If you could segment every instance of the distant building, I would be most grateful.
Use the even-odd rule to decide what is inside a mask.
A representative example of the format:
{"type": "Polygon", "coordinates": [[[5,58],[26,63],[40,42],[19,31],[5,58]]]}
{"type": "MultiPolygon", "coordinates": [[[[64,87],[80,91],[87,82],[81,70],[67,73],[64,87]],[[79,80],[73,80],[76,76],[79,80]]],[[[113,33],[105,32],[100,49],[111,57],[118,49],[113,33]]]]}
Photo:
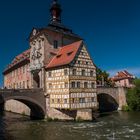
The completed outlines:
{"type": "MultiPolygon", "coordinates": [[[[4,87],[9,89],[13,88],[14,89],[40,88],[44,89],[46,100],[46,106],[50,107],[48,115],[53,113],[59,109],[73,110],[82,109],[96,109],[98,104],[97,102],[96,85],[96,68],[87,50],[87,48],[81,37],[73,33],[72,30],[64,26],[61,22],[61,8],[59,4],[54,0],[52,6],[50,10],[51,14],[51,20],[48,26],[44,28],[39,28],[41,29],[34,28],[31,33],[29,38],[29,42],[30,46],[29,49],[14,58],[14,59],[8,67],[3,71],[4,77],[4,87]],[[52,108],[54,110],[51,112],[52,108]]],[[[14,101],[8,106],[14,105],[14,101]]],[[[17,103],[15,107],[16,109],[17,103]]]]}
{"type": "Polygon", "coordinates": [[[135,77],[135,76],[131,74],[125,70],[123,71],[118,72],[113,78],[112,76],[111,80],[115,83],[115,86],[128,87],[129,88],[135,86],[133,85],[133,81],[135,77]]]}

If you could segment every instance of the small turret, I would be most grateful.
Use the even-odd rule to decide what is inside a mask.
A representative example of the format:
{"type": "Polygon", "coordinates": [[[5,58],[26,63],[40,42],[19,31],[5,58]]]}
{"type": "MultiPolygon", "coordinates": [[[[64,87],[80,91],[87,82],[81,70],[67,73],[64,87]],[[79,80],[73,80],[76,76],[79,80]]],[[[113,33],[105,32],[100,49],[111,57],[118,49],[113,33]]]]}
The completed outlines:
{"type": "Polygon", "coordinates": [[[61,23],[61,14],[62,10],[61,9],[61,5],[57,3],[59,2],[56,0],[54,0],[51,7],[50,11],[51,15],[51,22],[57,22],[61,23]]]}

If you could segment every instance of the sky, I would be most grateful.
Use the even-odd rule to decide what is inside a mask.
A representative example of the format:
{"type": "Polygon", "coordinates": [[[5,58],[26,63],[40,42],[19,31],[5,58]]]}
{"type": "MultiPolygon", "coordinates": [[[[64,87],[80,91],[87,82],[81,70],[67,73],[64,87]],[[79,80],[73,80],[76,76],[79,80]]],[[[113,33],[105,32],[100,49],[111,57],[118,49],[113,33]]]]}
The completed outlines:
{"type": "MultiPolygon", "coordinates": [[[[58,0],[62,7],[62,23],[72,29],[74,33],[75,33],[81,36],[86,44],[92,58],[95,64],[102,69],[110,73],[111,76],[115,74],[118,71],[123,70],[127,70],[136,76],[140,77],[140,12],[140,0],[58,0]]],[[[47,26],[50,21],[50,15],[49,11],[52,0],[2,0],[0,3],[0,86],[2,86],[3,80],[2,72],[7,65],[11,62],[14,57],[29,48],[29,44],[28,39],[30,33],[33,27],[43,27],[47,26]]]]}

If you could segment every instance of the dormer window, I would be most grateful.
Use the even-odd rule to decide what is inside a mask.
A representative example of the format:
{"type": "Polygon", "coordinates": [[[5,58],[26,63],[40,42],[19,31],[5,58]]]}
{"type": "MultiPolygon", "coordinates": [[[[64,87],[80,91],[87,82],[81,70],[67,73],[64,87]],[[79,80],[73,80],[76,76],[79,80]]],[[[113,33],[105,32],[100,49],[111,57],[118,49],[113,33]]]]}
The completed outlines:
{"type": "Polygon", "coordinates": [[[62,54],[60,54],[55,57],[60,58],[62,54]]]}
{"type": "Polygon", "coordinates": [[[55,49],[59,48],[58,47],[58,41],[56,40],[54,40],[54,44],[53,44],[55,49]]]}
{"type": "Polygon", "coordinates": [[[74,52],[72,51],[70,52],[68,52],[67,55],[69,56],[74,52]]]}

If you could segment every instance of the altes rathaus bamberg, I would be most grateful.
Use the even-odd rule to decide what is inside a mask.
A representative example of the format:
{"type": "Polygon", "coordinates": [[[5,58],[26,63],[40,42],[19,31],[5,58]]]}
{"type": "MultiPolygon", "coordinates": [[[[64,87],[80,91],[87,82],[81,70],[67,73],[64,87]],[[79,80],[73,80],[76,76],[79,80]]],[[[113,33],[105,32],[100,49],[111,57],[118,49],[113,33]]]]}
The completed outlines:
{"type": "MultiPolygon", "coordinates": [[[[15,57],[11,64],[3,71],[4,77],[4,87],[7,89],[35,89],[39,88],[43,89],[46,103],[46,117],[62,119],[70,120],[75,118],[80,117],[86,120],[91,120],[93,111],[97,110],[98,106],[96,88],[96,68],[87,50],[87,48],[81,37],[73,33],[71,29],[68,28],[61,23],[61,12],[62,12],[60,4],[55,0],[54,0],[50,9],[51,16],[51,20],[47,27],[38,29],[39,28],[33,28],[29,38],[29,42],[30,46],[27,50],[15,57]]],[[[15,100],[9,100],[6,104],[6,110],[9,110],[13,112],[29,114],[31,110],[26,106],[15,100]]]]}

